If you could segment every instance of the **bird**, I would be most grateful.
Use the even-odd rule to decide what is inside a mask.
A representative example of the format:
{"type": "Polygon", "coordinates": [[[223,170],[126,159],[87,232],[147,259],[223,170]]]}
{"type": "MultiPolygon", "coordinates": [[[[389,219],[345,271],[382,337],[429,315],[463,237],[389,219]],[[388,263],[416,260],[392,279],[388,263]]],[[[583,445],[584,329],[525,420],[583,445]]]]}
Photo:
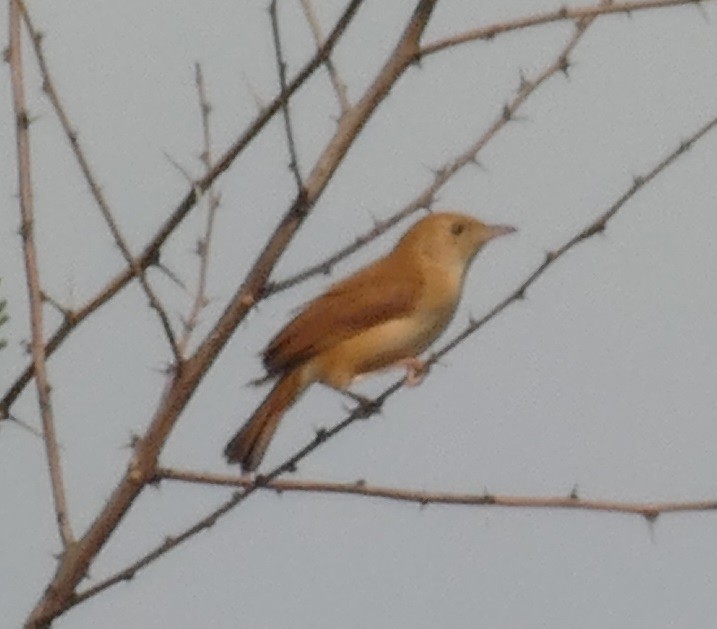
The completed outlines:
{"type": "Polygon", "coordinates": [[[411,226],[388,254],[332,286],[323,294],[309,302],[269,343],[263,353],[263,362],[267,375],[259,381],[276,379],[274,386],[252,415],[227,444],[224,453],[227,463],[238,463],[244,473],[254,472],[259,466],[283,416],[309,386],[317,382],[347,392],[350,384],[364,375],[396,366],[406,368],[406,384],[417,384],[425,372],[425,365],[419,357],[440,335],[453,318],[462,294],[466,274],[477,253],[491,240],[517,231],[513,226],[486,224],[468,215],[454,212],[432,212],[411,226]]]}

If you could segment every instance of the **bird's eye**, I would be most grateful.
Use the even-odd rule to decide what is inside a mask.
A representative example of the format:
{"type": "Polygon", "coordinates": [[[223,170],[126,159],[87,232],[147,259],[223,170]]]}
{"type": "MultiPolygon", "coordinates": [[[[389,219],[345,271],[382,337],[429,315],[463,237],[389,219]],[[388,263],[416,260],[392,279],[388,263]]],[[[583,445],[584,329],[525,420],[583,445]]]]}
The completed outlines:
{"type": "Polygon", "coordinates": [[[451,227],[451,233],[457,236],[461,234],[465,229],[465,225],[462,223],[454,223],[451,227]]]}

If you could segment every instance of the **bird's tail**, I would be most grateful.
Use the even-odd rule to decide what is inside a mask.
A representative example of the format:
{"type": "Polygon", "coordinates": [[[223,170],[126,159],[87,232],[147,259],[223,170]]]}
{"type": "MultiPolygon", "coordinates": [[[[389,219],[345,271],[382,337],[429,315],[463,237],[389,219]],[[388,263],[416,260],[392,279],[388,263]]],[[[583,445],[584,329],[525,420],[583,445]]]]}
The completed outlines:
{"type": "Polygon", "coordinates": [[[302,370],[298,368],[291,371],[281,377],[256,411],[228,443],[224,451],[224,455],[229,463],[240,463],[243,472],[254,471],[260,464],[271,440],[287,408],[292,405],[308,385],[303,377],[302,370]]]}

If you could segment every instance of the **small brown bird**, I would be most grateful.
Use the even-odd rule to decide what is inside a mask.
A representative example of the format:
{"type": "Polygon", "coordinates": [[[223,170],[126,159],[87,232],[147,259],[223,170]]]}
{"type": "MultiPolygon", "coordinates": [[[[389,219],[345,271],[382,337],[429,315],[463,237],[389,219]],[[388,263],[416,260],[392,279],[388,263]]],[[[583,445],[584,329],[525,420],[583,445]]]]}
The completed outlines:
{"type": "Polygon", "coordinates": [[[320,382],[344,391],[357,376],[394,366],[407,368],[409,384],[418,381],[424,364],[417,358],[441,333],[452,319],[461,296],[466,272],[477,253],[491,239],[514,232],[515,228],[502,225],[487,225],[471,217],[455,213],[434,213],[420,220],[408,230],[389,254],[333,286],[326,293],[311,301],[270,343],[262,355],[268,378],[279,378],[272,390],[250,418],[226,446],[224,453],[229,463],[239,463],[244,471],[253,471],[258,467],[284,413],[312,382],[320,382]]]}

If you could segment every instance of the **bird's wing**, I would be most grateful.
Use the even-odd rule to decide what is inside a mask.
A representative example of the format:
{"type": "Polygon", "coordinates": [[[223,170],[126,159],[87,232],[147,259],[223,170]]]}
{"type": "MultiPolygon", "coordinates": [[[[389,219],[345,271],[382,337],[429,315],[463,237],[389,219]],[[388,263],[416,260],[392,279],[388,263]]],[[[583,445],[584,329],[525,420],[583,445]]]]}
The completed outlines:
{"type": "Polygon", "coordinates": [[[415,266],[391,264],[390,257],[382,259],[330,288],[327,292],[309,303],[270,343],[264,353],[264,364],[269,376],[292,368],[340,342],[380,323],[405,316],[413,311],[423,289],[422,279],[415,266]]]}

